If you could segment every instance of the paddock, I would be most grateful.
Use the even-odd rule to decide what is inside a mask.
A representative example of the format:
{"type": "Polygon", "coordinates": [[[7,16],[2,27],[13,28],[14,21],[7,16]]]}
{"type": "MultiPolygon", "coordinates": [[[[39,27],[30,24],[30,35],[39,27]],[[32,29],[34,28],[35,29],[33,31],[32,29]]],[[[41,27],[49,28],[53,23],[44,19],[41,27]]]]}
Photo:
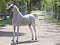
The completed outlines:
{"type": "MultiPolygon", "coordinates": [[[[44,20],[44,16],[42,18],[38,18],[42,20],[39,20],[39,28],[36,24],[37,35],[38,39],[37,41],[33,40],[32,42],[31,38],[31,34],[29,29],[28,26],[21,26],[19,32],[19,42],[18,43],[14,43],[14,44],[11,42],[11,40],[13,36],[13,26],[12,25],[4,27],[0,27],[0,44],[2,45],[60,45],[60,28],[56,25],[53,23],[49,23],[44,20]],[[48,24],[47,25],[47,23],[48,23],[48,24]]],[[[37,21],[37,23],[38,23],[38,22],[37,21]]],[[[16,33],[16,32],[15,31],[15,33],[16,33]]],[[[15,36],[16,36],[16,35],[15,34],[15,36]]]]}

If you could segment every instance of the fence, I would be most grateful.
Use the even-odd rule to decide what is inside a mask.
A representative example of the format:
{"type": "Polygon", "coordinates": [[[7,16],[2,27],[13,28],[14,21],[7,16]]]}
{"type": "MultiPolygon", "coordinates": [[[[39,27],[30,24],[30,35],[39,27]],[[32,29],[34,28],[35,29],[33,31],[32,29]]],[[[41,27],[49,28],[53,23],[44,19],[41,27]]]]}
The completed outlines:
{"type": "Polygon", "coordinates": [[[11,18],[13,17],[12,13],[0,12],[0,20],[6,20],[7,18],[7,16],[11,18]]]}
{"type": "Polygon", "coordinates": [[[48,20],[53,18],[54,14],[53,9],[53,5],[49,5],[45,4],[44,11],[45,9],[45,20],[48,21],[48,20]]]}
{"type": "Polygon", "coordinates": [[[19,7],[20,12],[24,15],[27,13],[27,4],[23,5],[19,7]]]}

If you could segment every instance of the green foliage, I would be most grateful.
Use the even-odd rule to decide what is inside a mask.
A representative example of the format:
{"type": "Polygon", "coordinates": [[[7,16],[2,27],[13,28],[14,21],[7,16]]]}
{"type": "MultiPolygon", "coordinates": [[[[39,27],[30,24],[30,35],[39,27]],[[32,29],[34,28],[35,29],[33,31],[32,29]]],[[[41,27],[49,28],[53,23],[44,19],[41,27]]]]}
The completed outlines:
{"type": "Polygon", "coordinates": [[[5,11],[6,5],[6,4],[5,0],[1,0],[0,3],[0,11],[5,11]]]}
{"type": "Polygon", "coordinates": [[[41,0],[0,0],[0,12],[5,12],[6,10],[6,8],[9,4],[14,2],[17,6],[19,6],[23,5],[27,2],[28,9],[30,6],[30,8],[35,7],[38,5],[41,5],[39,4],[41,0]]]}
{"type": "Polygon", "coordinates": [[[55,17],[56,19],[60,19],[60,15],[59,17],[60,13],[60,0],[55,0],[54,3],[54,9],[55,7],[54,11],[55,13],[55,17]]]}
{"type": "Polygon", "coordinates": [[[54,2],[57,4],[58,7],[60,5],[60,1],[58,1],[54,2]]]}
{"type": "Polygon", "coordinates": [[[49,5],[52,5],[54,2],[54,0],[45,0],[45,3],[49,5]]]}
{"type": "Polygon", "coordinates": [[[57,25],[60,26],[60,20],[58,20],[54,18],[53,18],[49,21],[51,21],[57,25]]]}

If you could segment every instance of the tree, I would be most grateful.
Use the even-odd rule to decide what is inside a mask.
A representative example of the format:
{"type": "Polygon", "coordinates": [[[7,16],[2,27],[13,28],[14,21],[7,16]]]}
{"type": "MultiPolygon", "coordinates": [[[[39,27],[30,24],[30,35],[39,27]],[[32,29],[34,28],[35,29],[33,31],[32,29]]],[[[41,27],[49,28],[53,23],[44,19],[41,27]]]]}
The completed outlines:
{"type": "Polygon", "coordinates": [[[34,6],[36,8],[37,7],[40,11],[41,7],[41,1],[43,0],[30,0],[27,2],[28,6],[28,13],[30,13],[30,12],[33,8],[34,6]]]}
{"type": "Polygon", "coordinates": [[[60,20],[60,0],[55,0],[54,3],[54,14],[55,12],[54,17],[54,18],[60,20]]]}

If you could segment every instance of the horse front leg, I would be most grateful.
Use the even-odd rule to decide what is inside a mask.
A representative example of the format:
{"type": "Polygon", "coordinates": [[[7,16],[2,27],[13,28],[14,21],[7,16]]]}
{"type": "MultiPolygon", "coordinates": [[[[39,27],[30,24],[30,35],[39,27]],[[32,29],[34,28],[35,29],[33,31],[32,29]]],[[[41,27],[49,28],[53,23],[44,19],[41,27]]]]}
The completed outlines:
{"type": "Polygon", "coordinates": [[[17,26],[17,38],[16,42],[18,42],[19,30],[19,26],[17,26]]]}
{"type": "Polygon", "coordinates": [[[14,43],[15,33],[16,26],[13,26],[14,29],[13,36],[12,42],[14,43]]]}

